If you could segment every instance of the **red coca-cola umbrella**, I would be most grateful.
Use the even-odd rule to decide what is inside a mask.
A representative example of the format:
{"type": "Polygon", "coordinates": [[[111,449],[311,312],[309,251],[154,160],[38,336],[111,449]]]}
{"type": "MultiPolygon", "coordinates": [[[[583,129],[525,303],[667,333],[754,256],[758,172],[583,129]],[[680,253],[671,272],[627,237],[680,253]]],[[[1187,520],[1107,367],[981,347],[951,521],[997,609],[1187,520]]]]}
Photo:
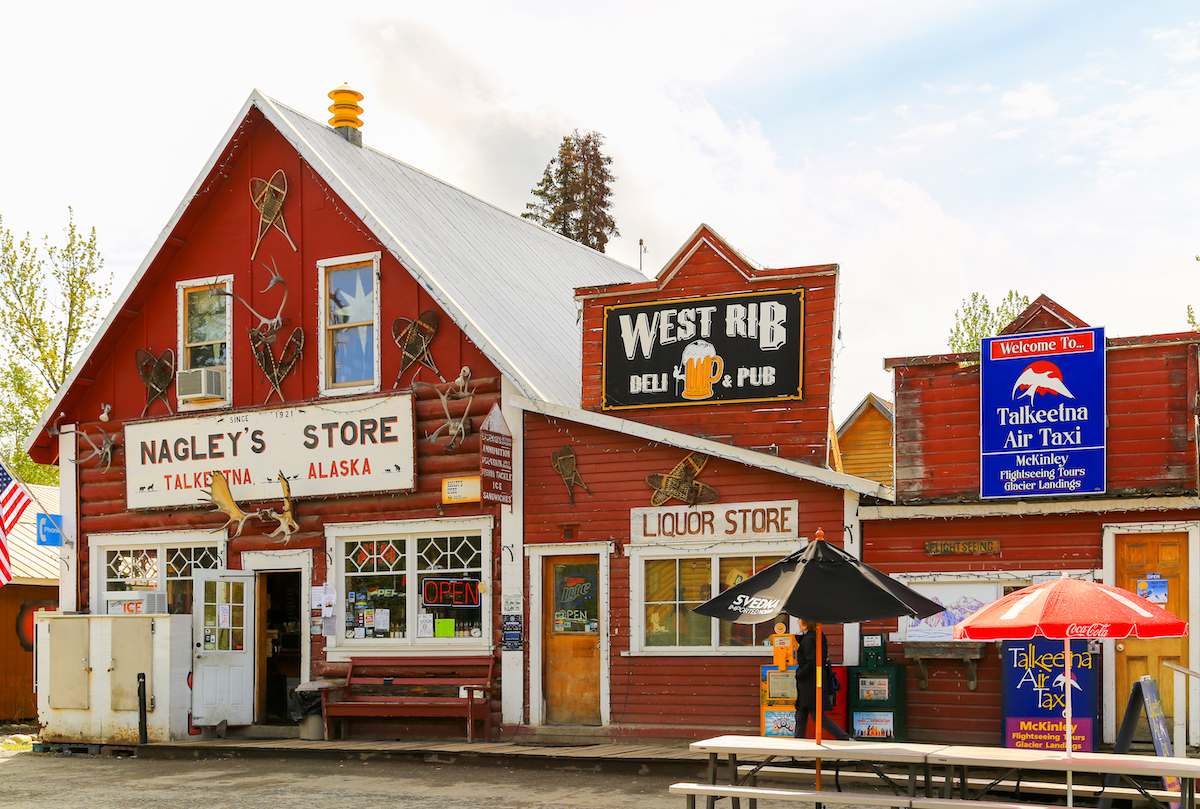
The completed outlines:
{"type": "MultiPolygon", "coordinates": [[[[1161,607],[1124,589],[1068,577],[1064,572],[1061,578],[1018,590],[982,608],[954,627],[954,638],[966,640],[1026,640],[1038,635],[1051,639],[1063,639],[1065,644],[1065,681],[1071,683],[1070,640],[1137,637],[1143,639],[1187,636],[1189,624],[1161,607]]],[[[1071,701],[1071,688],[1067,686],[1065,702],[1065,754],[1070,757],[1073,747],[1071,701]]],[[[1071,797],[1068,780],[1068,806],[1071,797]]]]}

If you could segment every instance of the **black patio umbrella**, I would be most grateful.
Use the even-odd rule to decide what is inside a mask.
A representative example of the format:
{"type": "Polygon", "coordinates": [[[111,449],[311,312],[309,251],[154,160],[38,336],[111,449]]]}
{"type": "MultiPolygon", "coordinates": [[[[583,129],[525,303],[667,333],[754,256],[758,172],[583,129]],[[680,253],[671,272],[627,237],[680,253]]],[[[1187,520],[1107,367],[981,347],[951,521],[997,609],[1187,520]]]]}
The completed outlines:
{"type": "MultiPolygon", "coordinates": [[[[943,607],[824,540],[822,531],[817,529],[817,538],[806,547],[746,579],[693,610],[697,613],[736,623],[759,623],[770,620],[785,612],[811,623],[854,623],[907,616],[925,618],[942,611],[943,607]]],[[[823,665],[816,666],[816,741],[820,743],[823,718],[823,665]]],[[[816,656],[822,662],[821,637],[818,625],[816,656]]],[[[820,763],[818,759],[816,771],[816,788],[821,789],[820,763]]]]}
{"type": "Polygon", "coordinates": [[[736,623],[762,623],[784,612],[814,623],[854,623],[907,616],[924,618],[942,611],[943,607],[819,537],[809,545],[750,577],[694,609],[697,613],[736,623]]]}

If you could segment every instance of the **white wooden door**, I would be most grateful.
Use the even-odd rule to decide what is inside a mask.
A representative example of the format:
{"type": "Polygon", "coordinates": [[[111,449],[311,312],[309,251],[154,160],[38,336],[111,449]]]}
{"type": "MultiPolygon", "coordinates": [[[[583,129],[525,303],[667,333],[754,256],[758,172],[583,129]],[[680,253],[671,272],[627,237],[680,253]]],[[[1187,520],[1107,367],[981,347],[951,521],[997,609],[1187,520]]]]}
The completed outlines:
{"type": "Polygon", "coordinates": [[[195,572],[193,615],[193,724],[197,726],[214,726],[224,720],[228,725],[248,725],[253,723],[254,696],[255,576],[254,572],[212,570],[195,572]]]}

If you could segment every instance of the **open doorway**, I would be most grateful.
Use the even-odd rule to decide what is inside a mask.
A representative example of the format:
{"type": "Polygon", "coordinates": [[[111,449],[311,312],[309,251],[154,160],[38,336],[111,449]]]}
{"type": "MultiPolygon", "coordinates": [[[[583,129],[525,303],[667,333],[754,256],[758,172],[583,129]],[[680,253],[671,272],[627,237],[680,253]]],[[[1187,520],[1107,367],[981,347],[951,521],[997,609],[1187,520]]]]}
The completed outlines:
{"type": "Polygon", "coordinates": [[[295,724],[290,716],[291,696],[296,686],[301,682],[302,646],[302,599],[301,576],[299,571],[260,571],[257,576],[258,604],[258,641],[256,719],[257,724],[295,724]]]}

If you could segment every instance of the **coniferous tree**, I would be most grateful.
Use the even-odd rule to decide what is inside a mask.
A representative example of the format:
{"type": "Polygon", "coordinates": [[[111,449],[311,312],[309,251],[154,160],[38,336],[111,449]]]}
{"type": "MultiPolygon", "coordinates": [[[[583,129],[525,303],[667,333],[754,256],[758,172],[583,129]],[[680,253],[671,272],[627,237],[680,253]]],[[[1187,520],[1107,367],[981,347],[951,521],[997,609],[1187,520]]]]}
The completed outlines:
{"type": "Polygon", "coordinates": [[[538,184],[532,191],[535,201],[527,204],[523,217],[536,222],[553,231],[603,252],[609,237],[619,235],[611,213],[612,182],[616,179],[609,168],[613,159],[602,152],[603,136],[595,132],[580,133],[577,129],[561,141],[558,154],[549,161],[538,184]]]}
{"type": "Polygon", "coordinates": [[[576,240],[603,253],[610,236],[620,236],[610,211],[612,194],[611,185],[615,178],[609,168],[613,159],[601,151],[604,137],[595,131],[585,133],[581,139],[576,131],[578,182],[578,212],[576,240]]]}

